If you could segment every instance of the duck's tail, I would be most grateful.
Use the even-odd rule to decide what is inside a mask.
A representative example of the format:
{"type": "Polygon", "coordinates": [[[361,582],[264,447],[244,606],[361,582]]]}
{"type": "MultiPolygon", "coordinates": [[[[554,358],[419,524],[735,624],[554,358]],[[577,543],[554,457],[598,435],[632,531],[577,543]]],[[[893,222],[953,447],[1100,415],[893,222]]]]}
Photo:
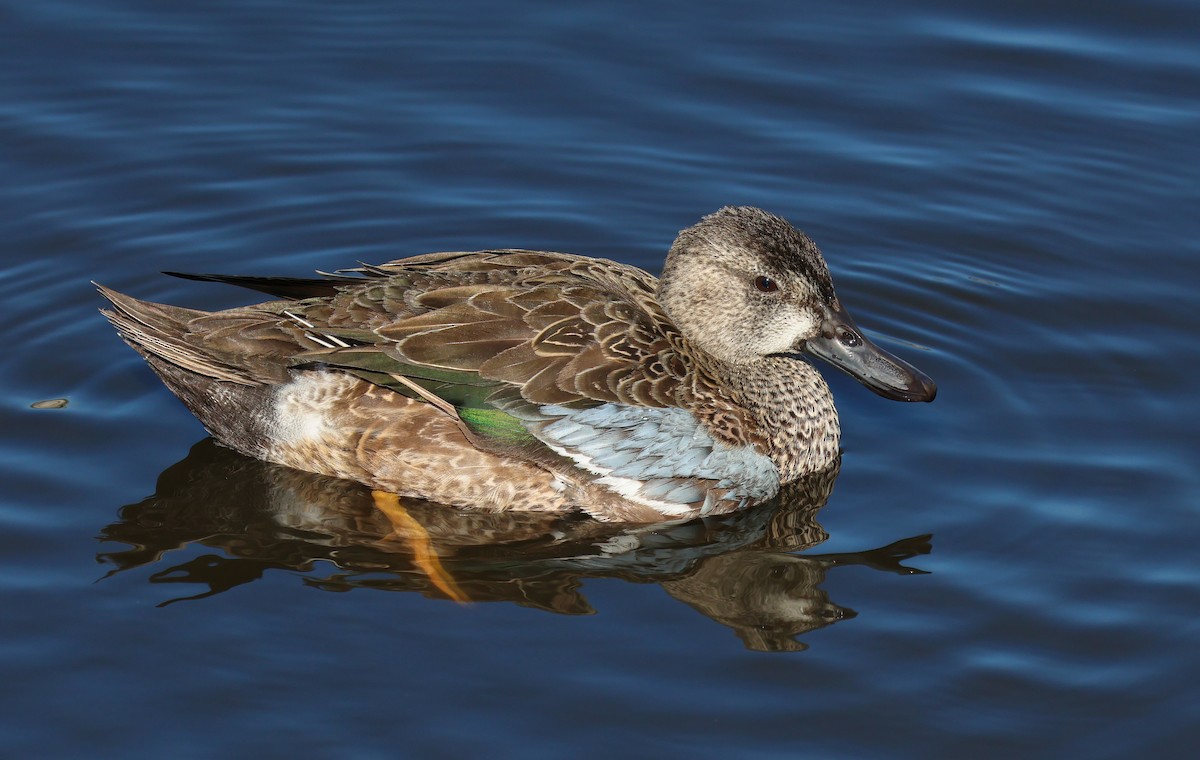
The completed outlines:
{"type": "Polygon", "coordinates": [[[286,371],[276,365],[277,377],[255,364],[252,357],[237,358],[215,327],[229,325],[217,314],[139,300],[95,283],[101,294],[111,302],[113,308],[101,310],[123,339],[141,355],[160,378],[218,440],[243,453],[261,457],[269,441],[270,412],[275,384],[287,379],[286,371]]]}
{"type": "Polygon", "coordinates": [[[101,294],[111,302],[113,310],[100,310],[127,343],[148,360],[157,358],[183,369],[217,380],[243,385],[257,385],[262,384],[246,372],[222,360],[218,353],[207,346],[204,334],[192,329],[192,323],[211,314],[207,312],[139,300],[108,288],[97,283],[93,283],[101,294]]]}

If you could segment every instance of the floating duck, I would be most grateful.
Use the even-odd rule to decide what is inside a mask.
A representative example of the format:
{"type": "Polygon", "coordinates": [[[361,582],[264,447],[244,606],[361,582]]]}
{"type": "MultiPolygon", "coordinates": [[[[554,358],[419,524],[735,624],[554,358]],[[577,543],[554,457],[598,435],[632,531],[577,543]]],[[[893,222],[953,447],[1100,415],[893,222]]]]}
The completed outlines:
{"type": "Polygon", "coordinates": [[[654,522],[725,513],[772,499],[783,486],[837,464],[840,426],[828,384],[803,355],[819,356],[883,397],[906,401],[931,401],[937,388],[925,374],[870,342],[837,298],[826,263],[813,241],[784,220],[757,208],[727,206],[677,236],[659,279],[634,266],[579,255],[525,250],[432,253],[310,278],[177,275],[252,288],[278,300],[212,313],[142,301],[98,285],[113,307],[103,314],[220,443],[252,457],[365,484],[376,491],[380,508],[394,513],[398,498],[413,497],[482,510],[581,511],[605,521],[654,522]]]}

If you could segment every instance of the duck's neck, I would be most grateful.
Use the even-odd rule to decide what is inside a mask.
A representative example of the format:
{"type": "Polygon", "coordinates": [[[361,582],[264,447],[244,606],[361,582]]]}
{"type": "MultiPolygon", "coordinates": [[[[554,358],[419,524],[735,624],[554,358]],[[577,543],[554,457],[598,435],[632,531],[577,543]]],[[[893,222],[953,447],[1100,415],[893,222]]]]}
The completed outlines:
{"type": "Polygon", "coordinates": [[[710,363],[707,369],[717,376],[718,386],[726,390],[731,401],[746,412],[756,430],[757,443],[779,468],[781,483],[788,483],[806,475],[826,469],[837,459],[840,440],[840,426],[832,395],[826,382],[814,367],[803,360],[783,357],[766,357],[748,365],[731,365],[720,362],[710,363]]]}

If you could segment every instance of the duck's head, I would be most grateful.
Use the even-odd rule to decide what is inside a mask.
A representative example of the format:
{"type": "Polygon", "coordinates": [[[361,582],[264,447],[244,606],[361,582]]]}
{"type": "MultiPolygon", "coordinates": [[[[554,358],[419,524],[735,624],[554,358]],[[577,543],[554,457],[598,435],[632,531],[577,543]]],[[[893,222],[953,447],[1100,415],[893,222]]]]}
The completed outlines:
{"type": "Polygon", "coordinates": [[[937,388],[931,379],[911,365],[874,345],[859,329],[835,293],[827,265],[813,241],[779,217],[753,207],[725,207],[680,233],[669,253],[660,279],[658,301],[688,341],[716,358],[732,364],[748,364],[766,357],[807,353],[821,358],[851,375],[879,395],[900,401],[932,401],[937,388]]]}

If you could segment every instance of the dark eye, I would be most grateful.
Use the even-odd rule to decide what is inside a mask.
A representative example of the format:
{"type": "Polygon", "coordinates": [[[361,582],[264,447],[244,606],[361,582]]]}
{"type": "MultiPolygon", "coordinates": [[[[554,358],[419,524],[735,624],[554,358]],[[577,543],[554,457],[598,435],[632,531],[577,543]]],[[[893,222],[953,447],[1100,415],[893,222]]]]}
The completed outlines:
{"type": "Polygon", "coordinates": [[[766,293],[774,292],[778,290],[778,284],[771,278],[764,276],[759,276],[755,278],[754,283],[755,288],[761,292],[766,293]]]}

